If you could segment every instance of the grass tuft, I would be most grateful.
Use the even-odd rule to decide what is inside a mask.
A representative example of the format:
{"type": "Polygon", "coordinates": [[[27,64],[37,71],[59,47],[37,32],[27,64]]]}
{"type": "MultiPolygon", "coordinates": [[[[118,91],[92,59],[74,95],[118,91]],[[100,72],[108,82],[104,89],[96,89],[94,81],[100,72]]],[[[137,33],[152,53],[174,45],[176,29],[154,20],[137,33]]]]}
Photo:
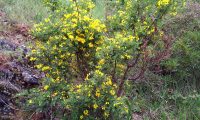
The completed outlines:
{"type": "Polygon", "coordinates": [[[31,25],[34,23],[38,23],[39,22],[44,18],[48,16],[49,12],[47,8],[43,6],[42,1],[40,0],[0,0],[0,7],[12,21],[17,21],[19,23],[23,23],[31,25]]]}

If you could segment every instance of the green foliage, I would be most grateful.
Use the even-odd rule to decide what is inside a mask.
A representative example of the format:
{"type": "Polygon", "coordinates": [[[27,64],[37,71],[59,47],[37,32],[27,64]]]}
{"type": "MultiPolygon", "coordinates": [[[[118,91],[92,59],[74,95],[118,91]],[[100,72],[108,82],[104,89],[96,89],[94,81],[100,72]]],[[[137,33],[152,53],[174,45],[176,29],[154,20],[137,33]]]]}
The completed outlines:
{"type": "Polygon", "coordinates": [[[197,32],[189,32],[185,33],[183,37],[176,41],[176,42],[174,45],[174,50],[173,54],[172,59],[168,60],[167,63],[172,69],[178,72],[176,77],[177,77],[180,79],[199,79],[198,74],[198,70],[200,69],[198,65],[200,60],[200,54],[199,56],[200,51],[199,47],[200,41],[200,36],[199,31],[195,31],[197,32]]]}
{"type": "Polygon", "coordinates": [[[158,75],[148,71],[145,76],[145,82],[137,83],[130,87],[127,91],[133,91],[129,95],[134,98],[133,103],[138,100],[143,102],[138,102],[138,105],[136,111],[142,113],[144,118],[149,119],[192,119],[196,120],[200,119],[199,112],[200,114],[199,103],[199,43],[200,38],[199,35],[199,16],[196,16],[196,13],[198,13],[198,9],[194,7],[199,5],[195,3],[188,3],[187,9],[181,9],[182,13],[176,16],[166,20],[164,26],[164,30],[169,34],[175,37],[176,39],[174,42],[172,49],[172,53],[171,57],[167,60],[163,61],[164,62],[160,65],[164,65],[163,70],[164,68],[164,76],[158,75]],[[147,112],[143,113],[144,109],[147,112]]]}
{"type": "Polygon", "coordinates": [[[169,33],[175,35],[173,36],[177,36],[177,39],[173,45],[173,49],[171,58],[164,62],[164,66],[165,64],[167,66],[169,70],[174,71],[175,74],[172,76],[172,80],[178,85],[180,89],[184,89],[184,87],[187,87],[191,89],[198,90],[200,83],[198,82],[199,80],[199,69],[200,71],[199,65],[198,67],[200,56],[199,57],[200,48],[199,50],[200,39],[200,35],[199,33],[200,29],[199,25],[199,20],[200,16],[195,14],[199,10],[193,6],[198,6],[198,4],[196,3],[190,3],[190,5],[188,5],[187,12],[184,13],[173,20],[172,18],[169,23],[176,20],[176,22],[169,27],[168,28],[169,33]],[[177,30],[175,29],[179,29],[179,31],[175,32],[176,31],[171,31],[172,29],[177,30]],[[183,27],[182,24],[186,24],[183,27]]]}
{"type": "Polygon", "coordinates": [[[186,89],[182,89],[182,91],[181,91],[177,88],[181,86],[169,86],[170,82],[170,79],[165,78],[166,80],[163,79],[163,77],[148,73],[148,77],[149,77],[148,81],[139,83],[135,83],[135,84],[128,87],[129,92],[128,96],[132,98],[131,102],[133,107],[132,110],[137,113],[140,113],[142,118],[147,119],[153,119],[157,120],[164,119],[192,119],[197,120],[200,118],[199,114],[200,110],[198,106],[199,106],[200,102],[199,99],[200,97],[198,92],[196,91],[189,91],[186,89]],[[187,94],[183,94],[182,92],[186,92],[187,90],[187,94]]]}

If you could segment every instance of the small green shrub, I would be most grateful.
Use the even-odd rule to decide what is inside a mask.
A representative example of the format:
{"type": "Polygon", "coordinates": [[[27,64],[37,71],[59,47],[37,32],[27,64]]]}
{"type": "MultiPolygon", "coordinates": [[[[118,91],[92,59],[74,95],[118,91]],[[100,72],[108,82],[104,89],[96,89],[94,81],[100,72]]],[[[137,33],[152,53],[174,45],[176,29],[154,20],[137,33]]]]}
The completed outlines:
{"type": "Polygon", "coordinates": [[[172,80],[180,90],[182,89],[188,91],[192,90],[196,90],[200,87],[199,78],[199,65],[198,67],[200,57],[199,55],[200,33],[199,35],[200,27],[199,20],[200,16],[196,15],[198,11],[198,8],[199,4],[195,2],[189,2],[187,7],[185,10],[185,12],[171,20],[169,20],[170,26],[167,27],[168,33],[173,35],[177,37],[177,39],[173,45],[171,58],[166,61],[162,62],[168,67],[169,70],[174,72],[174,73],[171,77],[172,80]],[[182,24],[186,24],[183,27],[182,24]],[[174,21],[174,23],[170,22],[174,21]]]}

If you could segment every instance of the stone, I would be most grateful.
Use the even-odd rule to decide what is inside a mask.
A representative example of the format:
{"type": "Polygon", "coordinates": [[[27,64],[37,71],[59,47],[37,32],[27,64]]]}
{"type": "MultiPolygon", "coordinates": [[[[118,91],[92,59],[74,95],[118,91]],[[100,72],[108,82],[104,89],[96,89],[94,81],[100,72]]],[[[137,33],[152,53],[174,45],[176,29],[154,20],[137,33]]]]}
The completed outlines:
{"type": "Polygon", "coordinates": [[[19,93],[22,89],[29,88],[39,85],[39,80],[42,78],[43,74],[42,74],[37,70],[32,67],[31,68],[30,62],[26,57],[28,53],[30,50],[23,45],[14,45],[16,44],[8,41],[10,40],[0,39],[0,48],[1,52],[5,52],[9,51],[12,52],[12,59],[5,60],[4,62],[0,61],[0,120],[2,115],[7,115],[14,114],[14,109],[9,105],[14,105],[15,103],[12,96],[13,96],[17,93],[19,93]]]}

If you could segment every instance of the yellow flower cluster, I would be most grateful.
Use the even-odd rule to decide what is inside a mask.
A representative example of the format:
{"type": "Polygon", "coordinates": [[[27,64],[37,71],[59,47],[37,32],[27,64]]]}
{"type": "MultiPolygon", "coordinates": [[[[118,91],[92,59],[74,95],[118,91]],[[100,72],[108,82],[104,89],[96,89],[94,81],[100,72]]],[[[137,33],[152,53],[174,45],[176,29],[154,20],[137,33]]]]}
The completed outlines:
{"type": "MultiPolygon", "coordinates": [[[[82,112],[80,116],[78,117],[81,119],[85,119],[89,116],[97,116],[97,114],[102,114],[101,117],[103,117],[108,118],[112,113],[108,110],[112,107],[119,108],[121,109],[124,104],[121,99],[116,94],[117,86],[112,81],[111,76],[107,76],[104,74],[99,70],[96,70],[98,71],[90,74],[88,74],[87,79],[89,80],[84,81],[84,83],[71,86],[69,95],[74,96],[74,98],[72,97],[69,99],[77,99],[74,101],[81,101],[85,103],[81,106],[76,106],[80,108],[82,112]],[[102,112],[100,113],[97,111],[101,110],[102,112]],[[89,101],[88,100],[92,102],[86,102],[84,101],[89,101]],[[116,104],[119,103],[121,104],[116,104]]],[[[78,104],[72,103],[74,104],[72,105],[80,105],[78,104]]]]}
{"type": "Polygon", "coordinates": [[[159,8],[160,7],[165,6],[169,4],[171,0],[158,0],[157,4],[159,8]]]}
{"type": "Polygon", "coordinates": [[[99,89],[96,89],[95,95],[96,97],[100,97],[101,94],[99,89]]]}
{"type": "MultiPolygon", "coordinates": [[[[135,35],[135,36],[125,32],[125,31],[123,32],[116,32],[114,36],[114,37],[110,38],[106,38],[109,40],[105,41],[105,43],[101,48],[97,48],[100,49],[105,53],[101,53],[103,54],[107,53],[107,55],[103,57],[110,60],[110,56],[113,54],[113,50],[114,51],[119,54],[118,59],[127,60],[131,59],[132,58],[131,53],[134,51],[128,51],[130,50],[126,48],[133,48],[135,44],[139,40],[139,36],[137,35],[135,35]]],[[[104,58],[103,60],[100,60],[98,66],[99,64],[98,68],[102,68],[99,66],[104,65],[101,63],[105,63],[105,62],[104,58]]]]}
{"type": "MultiPolygon", "coordinates": [[[[49,18],[44,19],[44,21],[38,24],[34,25],[33,35],[37,36],[38,41],[41,41],[39,45],[38,43],[35,48],[32,52],[32,56],[30,58],[31,61],[36,61],[36,67],[42,71],[49,73],[49,77],[56,79],[54,80],[62,79],[67,76],[68,72],[63,71],[69,71],[73,74],[78,74],[83,71],[79,64],[84,61],[89,65],[93,62],[95,62],[91,60],[95,57],[96,48],[102,44],[104,40],[104,32],[106,32],[106,27],[100,20],[92,18],[89,10],[95,6],[90,0],[80,0],[79,2],[73,1],[69,1],[70,3],[65,12],[60,11],[61,16],[55,20],[54,16],[50,16],[49,18]],[[76,61],[78,57],[81,61],[76,61]],[[75,54],[79,52],[79,55],[75,54]]],[[[77,75],[80,76],[82,75],[77,75]]],[[[72,79],[74,78],[69,78],[72,79]]]]}
{"type": "Polygon", "coordinates": [[[88,116],[89,115],[89,111],[88,110],[84,110],[84,112],[83,112],[85,116],[88,116]]]}
{"type": "Polygon", "coordinates": [[[98,107],[99,106],[95,103],[93,106],[94,109],[97,109],[98,107]]]}
{"type": "Polygon", "coordinates": [[[70,39],[71,41],[76,43],[76,41],[79,43],[84,44],[86,43],[89,48],[95,47],[97,45],[101,43],[102,43],[103,37],[98,35],[102,34],[101,33],[106,31],[106,29],[105,25],[100,22],[99,20],[95,19],[93,19],[85,15],[82,15],[77,12],[73,12],[73,13],[64,14],[64,17],[60,20],[62,20],[62,25],[61,32],[66,35],[67,33],[66,39],[70,39]]]}
{"type": "MultiPolygon", "coordinates": [[[[166,14],[164,13],[157,13],[162,11],[158,10],[161,8],[161,9],[165,6],[167,6],[172,3],[171,0],[164,0],[150,1],[146,1],[146,3],[148,3],[143,5],[144,9],[142,8],[137,9],[141,1],[142,4],[142,1],[134,0],[125,0],[124,2],[124,6],[119,9],[116,13],[111,16],[108,16],[109,24],[114,31],[118,31],[122,32],[123,30],[127,31],[129,30],[133,31],[132,37],[133,36],[136,40],[140,40],[142,39],[138,37],[140,36],[144,36],[144,34],[148,35],[152,35],[156,30],[152,26],[151,24],[153,23],[154,19],[150,18],[149,15],[150,14],[154,16],[156,16],[159,14],[166,14]],[[143,16],[146,16],[141,18],[138,13],[140,11],[143,16]],[[157,7],[154,6],[158,5],[157,6],[157,7]]],[[[121,2],[122,1],[118,0],[116,2],[117,5],[121,6],[121,2]]],[[[175,11],[169,14],[176,15],[176,9],[175,11]]],[[[169,10],[171,11],[170,8],[169,10]]]]}
{"type": "Polygon", "coordinates": [[[44,88],[44,90],[48,90],[49,86],[50,85],[45,85],[44,88]]]}

